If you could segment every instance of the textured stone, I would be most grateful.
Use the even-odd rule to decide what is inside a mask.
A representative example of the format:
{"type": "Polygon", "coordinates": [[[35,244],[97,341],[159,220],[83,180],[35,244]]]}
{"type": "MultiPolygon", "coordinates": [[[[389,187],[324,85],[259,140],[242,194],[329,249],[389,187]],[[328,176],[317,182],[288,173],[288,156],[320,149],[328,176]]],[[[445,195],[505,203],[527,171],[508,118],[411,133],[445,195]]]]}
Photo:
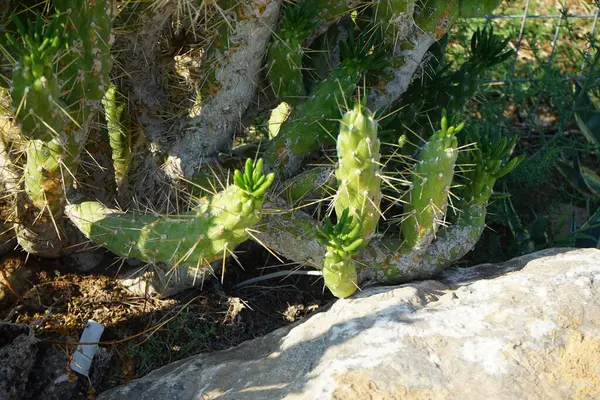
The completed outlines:
{"type": "Polygon", "coordinates": [[[196,356],[171,364],[127,385],[102,393],[101,400],[132,399],[419,399],[534,399],[600,398],[600,250],[555,249],[524,256],[499,265],[488,264],[446,272],[438,281],[423,281],[395,287],[369,289],[348,300],[339,300],[330,308],[299,324],[284,328],[226,351],[196,356]]]}

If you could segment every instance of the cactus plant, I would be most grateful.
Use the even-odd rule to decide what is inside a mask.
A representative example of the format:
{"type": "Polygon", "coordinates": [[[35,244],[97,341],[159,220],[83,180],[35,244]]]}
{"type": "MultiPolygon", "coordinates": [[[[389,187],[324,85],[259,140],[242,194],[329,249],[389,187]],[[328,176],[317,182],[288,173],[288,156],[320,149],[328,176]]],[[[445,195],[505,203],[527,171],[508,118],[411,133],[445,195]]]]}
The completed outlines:
{"type": "Polygon", "coordinates": [[[232,252],[235,246],[249,238],[249,229],[260,221],[262,205],[266,191],[274,179],[274,174],[262,175],[263,163],[260,159],[255,165],[252,160],[248,159],[243,173],[236,169],[233,184],[186,213],[177,215],[139,215],[111,210],[98,202],[90,201],[69,206],[67,210],[68,215],[85,236],[120,256],[136,258],[152,263],[163,262],[174,266],[185,265],[193,267],[206,266],[217,258],[223,257],[232,252]]]}
{"type": "Polygon", "coordinates": [[[2,15],[2,87],[10,87],[10,109],[1,111],[18,122],[16,135],[3,132],[0,161],[13,176],[21,176],[22,183],[2,173],[3,184],[16,200],[16,212],[0,215],[16,232],[22,249],[45,256],[62,256],[82,235],[117,255],[175,267],[206,267],[210,262],[227,257],[242,240],[255,239],[288,259],[321,268],[326,286],[338,297],[348,297],[367,282],[386,283],[431,276],[457,260],[473,247],[485,225],[485,209],[496,180],[520,162],[507,160],[514,141],[478,136],[466,124],[453,125],[440,112],[446,107],[454,117],[475,89],[473,76],[507,58],[506,43],[488,30],[475,33],[470,60],[455,72],[435,61],[440,59],[452,24],[461,16],[479,16],[492,10],[496,2],[440,1],[385,0],[371,1],[297,1],[292,4],[274,0],[223,0],[202,2],[203,8],[165,1],[127,2],[108,0],[58,0],[32,8],[14,1],[2,15]],[[119,193],[105,193],[103,204],[87,189],[86,176],[78,167],[83,152],[111,159],[119,193]],[[267,143],[251,140],[251,121],[265,120],[276,108],[267,143]],[[180,190],[196,185],[213,194],[206,197],[180,196],[180,190]],[[250,157],[263,157],[264,161],[247,161],[243,172],[235,171],[232,183],[217,191],[216,186],[230,181],[229,172],[250,157]],[[425,144],[419,148],[403,127],[416,124],[425,144]],[[300,208],[323,210],[323,204],[329,213],[325,225],[300,208]],[[433,66],[435,77],[415,80],[420,71],[433,66]],[[151,212],[122,212],[118,207],[141,210],[139,198],[151,212]],[[135,149],[131,142],[131,126],[140,130],[135,149]],[[457,196],[456,214],[452,216],[449,196],[457,196]],[[263,203],[282,212],[261,213],[263,203]],[[478,167],[455,173],[455,169],[474,164],[478,167]],[[472,141],[476,150],[458,151],[472,141]],[[113,55],[118,67],[109,78],[113,55]],[[429,118],[434,129],[423,127],[429,118]]]}

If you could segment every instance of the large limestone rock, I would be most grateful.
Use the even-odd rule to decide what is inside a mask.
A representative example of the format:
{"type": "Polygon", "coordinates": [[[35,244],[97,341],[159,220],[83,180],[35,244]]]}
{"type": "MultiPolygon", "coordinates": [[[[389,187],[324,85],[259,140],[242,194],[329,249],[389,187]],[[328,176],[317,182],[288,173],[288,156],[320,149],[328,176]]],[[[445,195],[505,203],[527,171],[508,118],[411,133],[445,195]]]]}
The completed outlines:
{"type": "Polygon", "coordinates": [[[243,344],[231,350],[196,356],[169,365],[127,385],[100,395],[101,400],[139,399],[390,399],[600,399],[600,250],[565,250],[540,252],[497,265],[485,265],[448,272],[438,281],[427,281],[395,287],[370,289],[349,300],[339,300],[328,310],[313,316],[304,322],[243,344]]]}

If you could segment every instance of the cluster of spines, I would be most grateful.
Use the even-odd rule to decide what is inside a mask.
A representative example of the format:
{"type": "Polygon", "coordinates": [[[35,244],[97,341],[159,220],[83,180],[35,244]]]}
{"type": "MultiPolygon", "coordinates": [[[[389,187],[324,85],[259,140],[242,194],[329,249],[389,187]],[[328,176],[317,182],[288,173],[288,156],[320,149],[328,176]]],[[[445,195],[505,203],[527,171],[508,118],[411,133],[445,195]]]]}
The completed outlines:
{"type": "Polygon", "coordinates": [[[326,219],[322,228],[315,233],[320,243],[326,247],[326,252],[322,271],[325,284],[336,297],[341,298],[345,298],[351,296],[358,289],[357,274],[356,267],[352,257],[362,245],[364,241],[361,235],[361,225],[351,217],[347,208],[339,216],[336,226],[332,224],[329,218],[326,219]]]}
{"type": "Polygon", "coordinates": [[[405,216],[402,224],[403,246],[413,252],[424,252],[432,241],[439,226],[443,224],[447,209],[450,190],[454,175],[454,170],[458,154],[458,141],[455,135],[465,127],[464,122],[457,126],[449,126],[445,115],[441,122],[441,129],[434,133],[422,149],[418,160],[412,172],[412,182],[408,202],[405,206],[405,216]]]}
{"type": "Polygon", "coordinates": [[[87,237],[94,242],[102,245],[119,256],[137,258],[151,263],[164,262],[174,266],[183,266],[194,267],[205,266],[212,261],[231,254],[235,246],[251,237],[250,229],[259,222],[265,194],[274,179],[274,174],[262,175],[262,159],[255,163],[249,159],[246,163],[244,172],[235,171],[234,183],[215,195],[208,201],[186,213],[178,215],[137,215],[133,213],[124,213],[108,209],[98,202],[86,202],[68,207],[68,213],[70,218],[87,237]]]}
{"type": "Polygon", "coordinates": [[[338,160],[336,174],[338,189],[335,198],[335,210],[338,217],[348,208],[350,214],[361,227],[360,236],[367,243],[375,232],[379,221],[381,212],[379,208],[381,197],[380,158],[380,141],[377,136],[378,129],[377,122],[372,113],[360,102],[356,102],[353,109],[348,111],[343,117],[340,123],[340,132],[337,139],[337,152],[338,160]]]}

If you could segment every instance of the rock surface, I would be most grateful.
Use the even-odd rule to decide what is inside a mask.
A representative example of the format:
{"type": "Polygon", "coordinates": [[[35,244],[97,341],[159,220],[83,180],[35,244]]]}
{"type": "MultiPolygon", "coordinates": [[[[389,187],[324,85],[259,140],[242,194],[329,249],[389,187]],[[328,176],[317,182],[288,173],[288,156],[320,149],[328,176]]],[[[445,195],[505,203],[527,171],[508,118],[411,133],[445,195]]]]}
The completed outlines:
{"type": "Polygon", "coordinates": [[[113,389],[100,395],[101,400],[133,399],[422,399],[600,399],[600,250],[578,250],[556,249],[524,256],[496,266],[488,264],[448,272],[437,281],[426,281],[394,287],[369,289],[348,300],[339,300],[330,308],[299,324],[279,330],[226,351],[196,356],[171,364],[125,386],[113,389]]]}

